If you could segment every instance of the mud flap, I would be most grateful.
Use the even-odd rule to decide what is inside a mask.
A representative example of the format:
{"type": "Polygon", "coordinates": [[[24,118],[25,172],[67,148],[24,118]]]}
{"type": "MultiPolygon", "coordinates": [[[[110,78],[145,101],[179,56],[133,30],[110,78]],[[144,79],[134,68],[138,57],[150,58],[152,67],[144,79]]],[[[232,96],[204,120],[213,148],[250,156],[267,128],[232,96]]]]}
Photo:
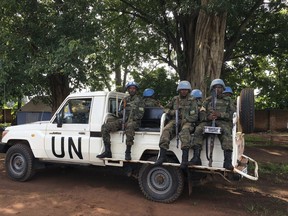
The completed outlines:
{"type": "Polygon", "coordinates": [[[195,186],[197,186],[205,184],[207,179],[207,173],[199,172],[194,170],[188,169],[187,170],[187,177],[188,187],[189,197],[192,193],[194,185],[195,186]]]}
{"type": "Polygon", "coordinates": [[[188,180],[187,178],[188,182],[188,188],[189,196],[192,194],[193,182],[191,174],[191,171],[188,170],[187,175],[188,180]]]}

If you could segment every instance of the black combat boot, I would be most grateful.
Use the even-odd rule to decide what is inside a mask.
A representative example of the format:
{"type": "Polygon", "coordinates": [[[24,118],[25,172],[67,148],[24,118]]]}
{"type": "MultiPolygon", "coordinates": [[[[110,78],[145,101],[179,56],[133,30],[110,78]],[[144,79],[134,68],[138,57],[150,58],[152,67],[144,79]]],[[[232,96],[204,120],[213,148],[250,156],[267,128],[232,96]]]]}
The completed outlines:
{"type": "Polygon", "coordinates": [[[131,160],[131,145],[126,145],[125,158],[125,160],[131,160]]]}
{"type": "Polygon", "coordinates": [[[182,150],[182,161],[180,167],[182,169],[186,169],[188,164],[188,159],[189,149],[186,148],[182,150]]]}
{"type": "Polygon", "coordinates": [[[166,154],[167,150],[163,148],[160,148],[160,154],[157,160],[154,164],[155,165],[162,165],[162,164],[166,159],[166,154]]]}
{"type": "Polygon", "coordinates": [[[103,153],[96,156],[98,158],[112,158],[112,154],[110,146],[112,145],[109,143],[108,144],[104,144],[105,150],[103,153]]]}
{"type": "Polygon", "coordinates": [[[197,145],[193,147],[193,158],[189,161],[189,165],[202,165],[201,158],[200,159],[201,147],[198,145],[197,145]]]}
{"type": "Polygon", "coordinates": [[[224,150],[224,161],[223,166],[224,168],[229,170],[233,170],[234,168],[232,164],[232,151],[230,150],[224,150]]]}

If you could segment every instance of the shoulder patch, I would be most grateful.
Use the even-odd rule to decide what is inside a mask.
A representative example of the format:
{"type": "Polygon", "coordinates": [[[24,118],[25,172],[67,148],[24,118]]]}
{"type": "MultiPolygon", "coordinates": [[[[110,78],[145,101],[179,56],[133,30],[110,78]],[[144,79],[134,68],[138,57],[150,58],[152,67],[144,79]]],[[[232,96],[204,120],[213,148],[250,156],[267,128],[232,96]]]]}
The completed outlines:
{"type": "Polygon", "coordinates": [[[206,113],[206,109],[203,105],[200,109],[200,113],[201,111],[205,111],[206,113]]]}

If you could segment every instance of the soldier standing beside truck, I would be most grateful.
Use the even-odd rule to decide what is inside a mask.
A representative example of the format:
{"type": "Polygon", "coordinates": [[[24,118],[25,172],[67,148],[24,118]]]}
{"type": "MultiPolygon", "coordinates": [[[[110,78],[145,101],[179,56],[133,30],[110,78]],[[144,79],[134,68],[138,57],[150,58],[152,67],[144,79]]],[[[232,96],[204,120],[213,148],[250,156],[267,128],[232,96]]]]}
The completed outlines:
{"type": "Polygon", "coordinates": [[[232,161],[232,152],[233,148],[232,143],[232,130],[231,125],[234,113],[236,109],[234,104],[231,98],[226,96],[222,94],[225,89],[225,85],[222,79],[214,79],[211,83],[210,87],[211,95],[214,90],[216,93],[216,97],[217,99],[214,107],[212,103],[212,96],[208,97],[203,103],[203,105],[200,110],[200,119],[201,123],[195,129],[193,146],[194,154],[192,159],[190,160],[189,165],[201,165],[202,163],[200,158],[200,154],[202,149],[203,140],[207,135],[203,133],[205,126],[211,126],[214,119],[216,126],[221,127],[221,133],[219,136],[222,148],[224,151],[224,162],[223,167],[229,170],[233,170],[232,161]]]}
{"type": "Polygon", "coordinates": [[[134,143],[135,130],[139,128],[141,123],[142,118],[144,113],[144,104],[141,98],[137,93],[139,89],[139,85],[135,82],[128,82],[125,87],[129,94],[129,96],[125,97],[122,102],[122,108],[118,116],[123,118],[116,118],[115,120],[104,123],[101,128],[101,131],[104,144],[105,150],[102,154],[98,155],[97,154],[97,158],[112,158],[111,145],[110,137],[110,133],[121,129],[125,132],[126,136],[126,143],[125,160],[131,160],[131,148],[134,143]]]}
{"type": "Polygon", "coordinates": [[[171,119],[164,128],[160,140],[159,144],[160,150],[160,155],[158,159],[155,163],[155,165],[161,165],[166,159],[166,153],[169,148],[170,140],[175,136],[180,138],[181,142],[182,157],[181,168],[186,168],[188,162],[188,158],[189,150],[191,147],[191,131],[192,129],[191,124],[197,122],[198,118],[198,108],[196,100],[190,95],[191,89],[191,84],[187,81],[181,81],[178,85],[177,89],[178,95],[172,98],[168,105],[164,108],[167,115],[169,115],[171,119]]]}

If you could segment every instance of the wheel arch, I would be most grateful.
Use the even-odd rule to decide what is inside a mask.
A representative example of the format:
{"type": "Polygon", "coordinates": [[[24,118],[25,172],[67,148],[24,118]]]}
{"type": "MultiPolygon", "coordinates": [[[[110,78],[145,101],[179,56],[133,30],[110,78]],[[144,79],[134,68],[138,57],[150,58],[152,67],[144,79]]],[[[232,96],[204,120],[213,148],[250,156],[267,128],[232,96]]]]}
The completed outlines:
{"type": "MultiPolygon", "coordinates": [[[[159,150],[151,149],[146,149],[142,154],[140,158],[140,160],[147,161],[154,157],[156,162],[156,158],[157,159],[159,152],[159,150]]],[[[177,157],[175,153],[172,151],[167,151],[167,157],[170,163],[171,162],[176,163],[180,163],[180,162],[177,157]]]]}
{"type": "Polygon", "coordinates": [[[27,140],[17,139],[12,139],[14,140],[9,140],[5,146],[4,149],[4,153],[6,153],[9,149],[11,147],[16,144],[23,144],[29,146],[31,149],[31,147],[28,141],[27,140]]]}

